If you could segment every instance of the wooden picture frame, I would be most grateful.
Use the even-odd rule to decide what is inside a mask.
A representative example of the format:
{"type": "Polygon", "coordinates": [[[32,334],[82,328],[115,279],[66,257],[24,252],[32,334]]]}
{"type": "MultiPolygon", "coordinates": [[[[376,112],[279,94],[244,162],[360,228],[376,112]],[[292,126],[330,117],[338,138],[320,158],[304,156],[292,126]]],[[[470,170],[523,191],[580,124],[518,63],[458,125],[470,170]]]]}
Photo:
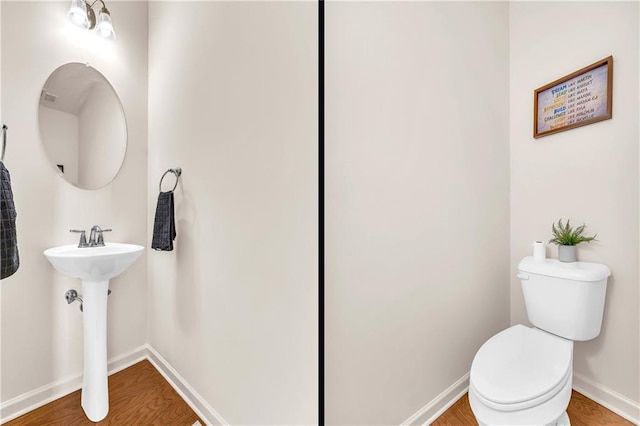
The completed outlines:
{"type": "Polygon", "coordinates": [[[612,118],[613,57],[610,56],[539,88],[534,91],[533,137],[538,138],[559,132],[572,129],[612,118]]]}

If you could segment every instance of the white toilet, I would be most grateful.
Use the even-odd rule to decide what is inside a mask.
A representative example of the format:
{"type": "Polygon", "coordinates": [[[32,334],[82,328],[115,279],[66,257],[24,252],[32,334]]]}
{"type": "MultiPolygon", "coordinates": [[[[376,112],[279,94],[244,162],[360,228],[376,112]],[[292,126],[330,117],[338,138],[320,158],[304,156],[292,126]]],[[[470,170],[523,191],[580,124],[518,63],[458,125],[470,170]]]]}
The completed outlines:
{"type": "Polygon", "coordinates": [[[608,267],[602,264],[582,262],[562,263],[554,259],[536,260],[532,257],[526,257],[518,265],[518,276],[521,280],[528,317],[534,327],[530,328],[523,325],[515,325],[495,335],[482,345],[472,363],[470,375],[469,402],[479,425],[496,425],[561,426],[570,425],[566,410],[571,396],[572,380],[573,341],[591,340],[599,335],[603,316],[607,281],[611,273],[608,267]]]}

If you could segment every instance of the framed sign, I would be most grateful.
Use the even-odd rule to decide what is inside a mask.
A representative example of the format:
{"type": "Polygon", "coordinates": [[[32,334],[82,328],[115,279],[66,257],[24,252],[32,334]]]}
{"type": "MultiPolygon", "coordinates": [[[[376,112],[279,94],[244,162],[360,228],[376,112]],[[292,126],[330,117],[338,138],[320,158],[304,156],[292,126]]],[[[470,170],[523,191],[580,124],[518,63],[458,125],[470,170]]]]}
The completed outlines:
{"type": "Polygon", "coordinates": [[[539,88],[534,91],[534,123],[533,135],[535,139],[541,137],[612,118],[612,91],[613,69],[613,56],[606,58],[539,88]]]}

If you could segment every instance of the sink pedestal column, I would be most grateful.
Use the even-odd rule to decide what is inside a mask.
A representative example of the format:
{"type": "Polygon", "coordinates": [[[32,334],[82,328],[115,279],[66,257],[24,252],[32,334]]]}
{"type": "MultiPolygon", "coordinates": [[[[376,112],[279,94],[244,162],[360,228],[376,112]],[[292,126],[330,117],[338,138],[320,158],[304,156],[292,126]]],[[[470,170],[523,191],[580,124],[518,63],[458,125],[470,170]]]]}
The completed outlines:
{"type": "Polygon", "coordinates": [[[81,404],[86,415],[92,422],[97,422],[105,418],[109,410],[108,397],[107,368],[107,312],[108,280],[103,281],[83,281],[82,285],[83,291],[83,319],[84,351],[84,368],[81,404]]]}

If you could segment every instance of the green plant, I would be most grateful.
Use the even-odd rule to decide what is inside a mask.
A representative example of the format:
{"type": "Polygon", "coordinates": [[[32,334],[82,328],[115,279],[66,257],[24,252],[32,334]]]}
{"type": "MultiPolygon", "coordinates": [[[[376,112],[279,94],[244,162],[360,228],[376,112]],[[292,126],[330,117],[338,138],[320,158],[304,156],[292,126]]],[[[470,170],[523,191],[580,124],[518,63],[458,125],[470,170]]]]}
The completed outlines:
{"type": "Polygon", "coordinates": [[[564,226],[561,218],[557,224],[552,224],[552,231],[554,238],[549,241],[549,243],[553,243],[559,245],[574,246],[583,242],[590,242],[596,240],[597,234],[591,237],[587,237],[582,235],[587,225],[584,224],[574,229],[570,224],[570,220],[568,218],[564,226]]]}

